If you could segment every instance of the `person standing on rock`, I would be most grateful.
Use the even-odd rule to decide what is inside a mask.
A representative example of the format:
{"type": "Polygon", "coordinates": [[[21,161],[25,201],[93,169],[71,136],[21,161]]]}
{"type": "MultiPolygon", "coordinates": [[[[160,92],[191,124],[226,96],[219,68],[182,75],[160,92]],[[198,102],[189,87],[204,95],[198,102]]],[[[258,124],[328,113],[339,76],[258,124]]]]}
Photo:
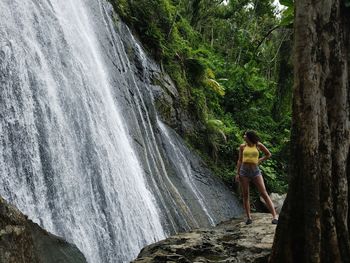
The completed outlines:
{"type": "Polygon", "coordinates": [[[243,204],[247,217],[246,223],[247,225],[252,223],[252,220],[250,212],[249,191],[249,184],[251,180],[254,183],[267,205],[267,206],[273,217],[272,224],[278,224],[277,214],[275,210],[274,206],[266,190],[263,178],[260,170],[258,165],[271,157],[270,151],[259,141],[260,139],[254,131],[246,131],[244,134],[244,139],[245,143],[240,145],[239,154],[239,158],[237,164],[237,174],[235,180],[240,183],[242,191],[243,197],[243,204]],[[263,152],[264,156],[261,158],[259,158],[259,150],[263,152]]]}

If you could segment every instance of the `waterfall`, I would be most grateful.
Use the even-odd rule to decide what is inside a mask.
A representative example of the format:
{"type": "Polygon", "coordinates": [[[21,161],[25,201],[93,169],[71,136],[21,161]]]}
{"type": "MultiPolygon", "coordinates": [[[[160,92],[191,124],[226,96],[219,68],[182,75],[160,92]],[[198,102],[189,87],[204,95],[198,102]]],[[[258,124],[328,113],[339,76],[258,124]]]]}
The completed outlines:
{"type": "Polygon", "coordinates": [[[150,72],[160,70],[145,54],[126,26],[120,22],[116,23],[111,6],[103,0],[0,0],[0,9],[0,194],[47,230],[77,245],[91,263],[125,262],[134,258],[142,247],[178,231],[205,225],[211,225],[241,212],[235,200],[223,186],[186,147],[179,137],[159,121],[155,108],[150,72]],[[142,65],[135,65],[132,56],[142,65]]]}
{"type": "Polygon", "coordinates": [[[202,209],[206,215],[211,225],[215,224],[213,217],[207,208],[205,202],[205,198],[201,192],[199,191],[192,175],[193,175],[190,162],[185,155],[181,150],[180,146],[175,144],[169,134],[168,129],[162,122],[158,121],[158,124],[165,138],[165,140],[169,145],[169,149],[172,153],[171,155],[175,157],[172,160],[174,167],[179,167],[180,171],[184,178],[186,186],[188,186],[190,191],[192,192],[195,198],[199,203],[202,209]]]}

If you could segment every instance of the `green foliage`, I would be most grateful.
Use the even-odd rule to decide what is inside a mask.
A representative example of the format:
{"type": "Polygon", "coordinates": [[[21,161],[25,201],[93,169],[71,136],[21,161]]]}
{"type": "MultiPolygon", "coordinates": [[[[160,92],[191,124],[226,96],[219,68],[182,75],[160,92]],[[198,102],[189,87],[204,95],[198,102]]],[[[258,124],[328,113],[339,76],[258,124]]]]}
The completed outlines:
{"type": "Polygon", "coordinates": [[[202,120],[204,121],[208,119],[208,113],[207,100],[204,91],[201,89],[196,88],[192,88],[191,93],[192,97],[190,105],[195,112],[197,116],[197,119],[202,120]]]}
{"type": "Polygon", "coordinates": [[[210,119],[206,121],[207,140],[211,148],[211,151],[212,157],[215,163],[217,163],[218,158],[218,154],[219,148],[221,144],[226,143],[226,136],[224,131],[225,127],[222,121],[220,120],[214,119],[210,119]]]}
{"type": "Polygon", "coordinates": [[[281,5],[283,5],[287,7],[293,7],[294,5],[294,4],[293,0],[281,0],[279,1],[281,5]]]}
{"type": "Polygon", "coordinates": [[[270,190],[271,191],[279,193],[285,193],[287,189],[287,179],[284,175],[279,172],[281,169],[277,160],[271,159],[265,162],[261,165],[260,166],[261,171],[265,179],[267,186],[270,190]]]}
{"type": "MultiPolygon", "coordinates": [[[[174,81],[180,94],[181,109],[187,111],[198,128],[191,134],[186,134],[188,142],[199,152],[216,174],[231,184],[234,175],[239,145],[243,142],[242,135],[247,128],[259,131],[263,142],[273,153],[273,159],[263,164],[262,168],[268,189],[279,192],[285,191],[289,141],[290,119],[290,98],[276,102],[277,88],[280,80],[278,76],[281,44],[283,40],[283,32],[279,30],[271,30],[280,25],[289,27],[293,21],[293,0],[280,0],[281,4],[287,7],[280,18],[275,17],[273,1],[230,0],[226,5],[220,0],[152,0],[146,1],[110,0],[124,21],[128,23],[138,35],[144,46],[161,65],[174,81]],[[283,109],[283,116],[275,118],[272,113],[278,109],[283,109]]],[[[287,81],[284,87],[292,84],[287,81]]]]}
{"type": "Polygon", "coordinates": [[[198,84],[202,82],[204,80],[205,76],[206,67],[202,61],[200,59],[188,58],[185,63],[186,68],[186,72],[188,76],[190,81],[194,84],[198,84]]]}
{"type": "Polygon", "coordinates": [[[266,130],[271,122],[270,109],[272,105],[272,94],[274,86],[274,83],[267,80],[263,77],[254,63],[248,63],[242,67],[238,66],[231,68],[227,75],[231,75],[231,79],[224,84],[226,92],[226,95],[223,100],[223,106],[226,112],[232,113],[233,118],[238,125],[244,129],[266,130]]]}
{"type": "Polygon", "coordinates": [[[282,16],[280,23],[281,26],[291,27],[293,25],[294,19],[294,5],[293,0],[280,0],[280,4],[286,6],[287,8],[283,11],[282,16]]]}
{"type": "Polygon", "coordinates": [[[205,85],[210,88],[216,93],[221,96],[223,96],[225,95],[225,91],[222,85],[219,84],[214,78],[215,78],[214,74],[211,69],[207,69],[206,72],[205,77],[203,82],[204,84],[205,85]]]}

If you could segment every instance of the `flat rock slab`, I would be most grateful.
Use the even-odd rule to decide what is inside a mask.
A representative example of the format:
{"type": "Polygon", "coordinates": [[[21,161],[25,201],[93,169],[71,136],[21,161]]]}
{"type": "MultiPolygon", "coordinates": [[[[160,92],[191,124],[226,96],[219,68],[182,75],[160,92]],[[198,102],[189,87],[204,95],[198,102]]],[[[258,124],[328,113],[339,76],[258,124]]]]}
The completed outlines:
{"type": "Polygon", "coordinates": [[[134,263],[163,262],[181,262],[185,263],[192,262],[210,262],[259,263],[268,262],[268,257],[271,251],[276,225],[271,224],[271,214],[254,213],[253,216],[253,223],[246,226],[243,219],[233,219],[222,223],[215,227],[207,229],[197,229],[187,233],[181,233],[156,243],[143,248],[134,263]]]}

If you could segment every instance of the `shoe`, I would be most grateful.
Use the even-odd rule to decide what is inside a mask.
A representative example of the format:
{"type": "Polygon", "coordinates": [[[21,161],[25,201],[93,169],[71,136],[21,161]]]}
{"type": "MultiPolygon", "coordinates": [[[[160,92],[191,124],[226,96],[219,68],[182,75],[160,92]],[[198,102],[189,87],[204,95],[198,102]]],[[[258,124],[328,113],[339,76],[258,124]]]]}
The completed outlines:
{"type": "Polygon", "coordinates": [[[247,225],[252,224],[252,219],[248,218],[245,223],[247,225]]]}
{"type": "Polygon", "coordinates": [[[278,219],[273,219],[271,223],[274,224],[278,224],[278,219]]]}

